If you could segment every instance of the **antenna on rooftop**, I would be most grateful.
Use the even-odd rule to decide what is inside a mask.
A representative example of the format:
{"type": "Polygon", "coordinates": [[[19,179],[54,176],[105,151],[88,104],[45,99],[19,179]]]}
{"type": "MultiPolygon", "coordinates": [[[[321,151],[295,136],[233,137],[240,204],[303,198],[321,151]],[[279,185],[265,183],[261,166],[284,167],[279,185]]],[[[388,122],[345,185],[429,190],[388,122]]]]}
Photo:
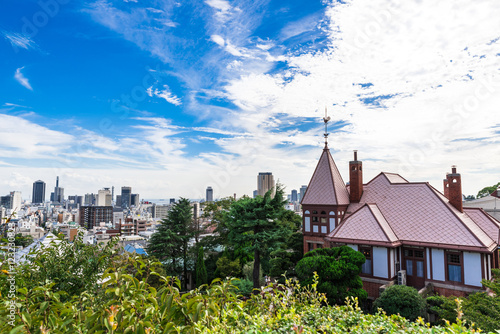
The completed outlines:
{"type": "Polygon", "coordinates": [[[330,121],[331,117],[327,116],[327,108],[325,105],[325,117],[323,118],[325,126],[325,131],[324,135],[325,141],[325,148],[327,147],[327,143],[329,132],[328,134],[327,127],[327,123],[330,121]]]}

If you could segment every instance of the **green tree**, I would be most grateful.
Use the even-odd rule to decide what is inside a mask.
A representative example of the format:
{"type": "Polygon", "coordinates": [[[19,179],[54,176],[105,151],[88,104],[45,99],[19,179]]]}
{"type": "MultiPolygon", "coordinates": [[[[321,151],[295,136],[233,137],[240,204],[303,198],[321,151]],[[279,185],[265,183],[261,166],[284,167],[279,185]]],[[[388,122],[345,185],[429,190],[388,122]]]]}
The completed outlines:
{"type": "Polygon", "coordinates": [[[33,237],[30,235],[24,236],[20,233],[19,233],[15,235],[15,246],[19,246],[26,247],[33,243],[33,237]]]}
{"type": "Polygon", "coordinates": [[[464,314],[464,318],[470,323],[474,323],[476,327],[486,331],[493,331],[500,330],[500,269],[492,269],[492,280],[482,280],[482,284],[491,290],[495,294],[489,295],[484,292],[480,292],[469,295],[463,302],[462,306],[464,314]]]}
{"type": "Polygon", "coordinates": [[[195,268],[196,272],[196,285],[198,286],[209,283],[208,282],[207,277],[207,271],[205,265],[204,255],[204,251],[202,246],[201,246],[199,247],[198,248],[198,252],[196,266],[195,268]]]}
{"type": "Polygon", "coordinates": [[[254,261],[253,280],[254,288],[260,288],[259,282],[261,258],[268,255],[272,251],[279,248],[280,244],[288,237],[293,230],[290,224],[286,224],[278,219],[283,216],[285,200],[283,200],[284,190],[279,184],[276,189],[276,193],[273,198],[271,189],[263,196],[258,196],[255,198],[244,197],[232,203],[229,212],[227,213],[226,220],[228,231],[228,243],[233,245],[245,245],[247,250],[253,252],[254,261]]]}
{"type": "MultiPolygon", "coordinates": [[[[110,263],[112,256],[115,252],[114,249],[117,243],[117,238],[106,244],[90,245],[83,243],[83,235],[79,234],[72,243],[65,240],[59,240],[30,254],[27,258],[27,261],[19,265],[15,276],[16,284],[20,287],[24,287],[29,290],[34,288],[41,284],[53,283],[52,291],[64,291],[69,297],[78,295],[84,291],[90,291],[95,292],[98,288],[98,280],[102,275],[110,263]]],[[[0,276],[0,294],[4,296],[6,292],[1,289],[5,288],[9,285],[3,280],[7,276],[0,276]]]]}
{"type": "Polygon", "coordinates": [[[422,296],[420,296],[415,288],[409,286],[399,285],[393,285],[384,290],[384,292],[375,301],[373,305],[374,309],[381,308],[389,315],[398,314],[406,318],[411,321],[415,320],[424,313],[426,305],[425,301],[422,296]]]}
{"type": "Polygon", "coordinates": [[[486,187],[479,191],[476,197],[479,198],[484,197],[489,195],[495,191],[497,190],[500,185],[500,182],[498,182],[498,183],[492,186],[486,187]]]}
{"type": "Polygon", "coordinates": [[[362,253],[354,250],[346,245],[338,247],[316,249],[305,254],[303,258],[298,263],[295,269],[300,282],[307,285],[312,284],[315,271],[319,278],[318,291],[325,293],[330,302],[340,304],[345,302],[346,297],[356,297],[361,300],[366,299],[367,294],[363,287],[362,281],[359,275],[361,271],[361,266],[366,260],[362,253]]]}
{"type": "Polygon", "coordinates": [[[224,279],[228,277],[233,277],[240,276],[241,270],[241,265],[239,259],[232,261],[226,257],[222,256],[217,260],[216,265],[217,263],[217,268],[216,273],[219,277],[224,279]]]}
{"type": "Polygon", "coordinates": [[[269,273],[271,276],[278,277],[283,284],[284,278],[282,275],[286,273],[287,276],[295,276],[295,267],[298,262],[303,256],[303,235],[300,229],[302,222],[302,218],[298,215],[291,211],[286,210],[281,218],[283,221],[287,221],[291,223],[295,232],[293,232],[281,246],[270,254],[270,269],[269,273]]]}
{"type": "Polygon", "coordinates": [[[194,236],[194,232],[191,207],[188,199],[182,198],[169,210],[168,217],[162,220],[157,231],[151,237],[148,247],[148,253],[156,257],[166,266],[167,274],[172,275],[178,275],[183,274],[183,288],[187,290],[188,262],[191,261],[189,249],[189,240],[194,236]]]}

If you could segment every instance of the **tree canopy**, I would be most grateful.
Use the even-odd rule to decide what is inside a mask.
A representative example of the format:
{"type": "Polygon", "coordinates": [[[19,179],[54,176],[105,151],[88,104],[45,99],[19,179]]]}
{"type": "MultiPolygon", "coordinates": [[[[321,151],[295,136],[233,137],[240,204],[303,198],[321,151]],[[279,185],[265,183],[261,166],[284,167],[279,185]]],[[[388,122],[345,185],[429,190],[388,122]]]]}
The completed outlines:
{"type": "Polygon", "coordinates": [[[168,217],[162,220],[157,231],[151,237],[148,247],[148,253],[159,259],[165,266],[167,274],[178,276],[182,273],[183,277],[182,282],[185,289],[187,285],[188,263],[190,261],[189,244],[189,240],[193,237],[195,232],[192,219],[192,213],[190,203],[188,199],[182,198],[169,210],[168,217]]]}
{"type": "Polygon", "coordinates": [[[500,185],[500,182],[497,183],[497,184],[487,187],[485,187],[479,191],[476,197],[479,198],[484,197],[489,195],[495,191],[497,190],[500,185]]]}
{"type": "Polygon", "coordinates": [[[318,291],[325,293],[329,301],[340,304],[344,302],[346,297],[357,297],[360,299],[366,299],[367,295],[366,291],[362,289],[363,285],[360,276],[362,265],[366,260],[363,254],[345,245],[340,247],[316,249],[306,253],[296,266],[296,272],[299,279],[303,284],[312,284],[315,271],[319,278],[318,291]]]}
{"type": "Polygon", "coordinates": [[[278,249],[280,246],[293,231],[293,224],[281,219],[285,211],[284,207],[285,201],[283,200],[284,190],[279,184],[276,189],[276,193],[273,198],[271,189],[263,196],[258,196],[255,198],[244,197],[232,203],[226,217],[226,221],[228,233],[228,243],[234,246],[243,244],[246,250],[253,252],[254,258],[253,283],[255,289],[260,287],[259,279],[260,273],[261,258],[268,255],[274,250],[278,249]]]}

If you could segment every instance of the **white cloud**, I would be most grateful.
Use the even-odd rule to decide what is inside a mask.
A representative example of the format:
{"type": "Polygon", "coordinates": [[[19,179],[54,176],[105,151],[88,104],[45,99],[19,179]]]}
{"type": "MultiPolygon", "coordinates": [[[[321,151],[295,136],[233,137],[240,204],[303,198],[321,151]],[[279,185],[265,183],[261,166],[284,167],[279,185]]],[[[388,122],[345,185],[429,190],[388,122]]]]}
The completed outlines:
{"type": "Polygon", "coordinates": [[[33,90],[28,80],[23,74],[21,71],[25,68],[23,67],[17,69],[15,74],[14,77],[21,85],[30,90],[33,90]]]}
{"type": "Polygon", "coordinates": [[[205,3],[216,10],[216,15],[217,19],[221,21],[225,21],[227,20],[232,9],[232,8],[228,1],[224,0],[206,0],[205,3]]]}
{"type": "Polygon", "coordinates": [[[212,35],[211,38],[211,40],[217,44],[222,47],[225,45],[225,41],[224,40],[221,36],[217,35],[212,35]]]}
{"type": "Polygon", "coordinates": [[[0,114],[0,133],[9,135],[2,136],[2,140],[0,144],[0,156],[6,158],[15,159],[20,158],[29,159],[46,158],[50,156],[54,156],[59,154],[59,152],[67,148],[74,139],[72,136],[58,131],[51,130],[47,128],[31,122],[20,117],[0,114]]]}
{"type": "MultiPolygon", "coordinates": [[[[291,117],[318,120],[316,142],[319,148],[321,140],[320,118],[326,104],[334,120],[347,122],[348,126],[331,135],[331,146],[340,151],[334,155],[340,161],[349,161],[351,149],[360,149],[366,159],[374,159],[365,169],[374,173],[382,170],[400,172],[411,180],[429,180],[440,189],[440,181],[451,164],[456,163],[462,168],[465,192],[473,193],[474,185],[465,180],[466,173],[476,181],[478,166],[486,172],[495,168],[491,157],[499,154],[498,144],[500,135],[494,125],[500,124],[500,115],[495,108],[500,104],[500,72],[498,67],[500,44],[498,39],[500,9],[493,0],[479,3],[443,1],[437,5],[431,1],[388,3],[384,1],[358,1],[331,4],[327,12],[329,23],[329,47],[321,52],[316,50],[285,56],[289,67],[274,74],[252,73],[231,79],[224,89],[227,98],[242,110],[226,124],[271,140],[267,143],[259,147],[275,158],[280,156],[280,150],[270,152],[264,145],[281,144],[287,138],[272,140],[280,130],[281,122],[291,117]]],[[[237,152],[243,139],[236,138],[220,140],[218,144],[233,153],[237,152]]],[[[298,133],[293,143],[311,143],[311,134],[298,133]]],[[[305,173],[309,175],[313,170],[296,169],[295,174],[305,173]]],[[[284,34],[291,37],[304,29],[292,30],[284,34]]],[[[290,156],[290,161],[300,161],[299,156],[290,156]]],[[[488,184],[486,173],[481,185],[488,184]]]]}
{"type": "Polygon", "coordinates": [[[178,97],[172,93],[167,85],[163,85],[163,89],[153,89],[153,86],[150,87],[146,89],[146,93],[151,97],[155,96],[161,98],[165,99],[168,102],[177,106],[179,106],[182,104],[182,100],[178,97]]]}
{"type": "Polygon", "coordinates": [[[15,48],[19,47],[27,50],[30,49],[34,49],[38,46],[36,44],[29,36],[22,34],[11,32],[4,31],[0,31],[0,34],[4,36],[4,38],[8,40],[14,48],[15,48]]]}

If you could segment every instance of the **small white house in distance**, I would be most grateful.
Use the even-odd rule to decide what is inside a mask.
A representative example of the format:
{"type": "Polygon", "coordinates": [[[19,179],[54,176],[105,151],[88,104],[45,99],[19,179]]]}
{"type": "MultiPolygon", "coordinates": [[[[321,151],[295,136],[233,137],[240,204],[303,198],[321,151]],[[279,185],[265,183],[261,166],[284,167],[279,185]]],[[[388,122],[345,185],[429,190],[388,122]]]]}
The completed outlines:
{"type": "Polygon", "coordinates": [[[487,196],[473,200],[468,201],[464,201],[463,204],[464,208],[482,208],[486,212],[495,218],[495,219],[500,220],[500,187],[491,194],[487,196]]]}
{"type": "Polygon", "coordinates": [[[349,162],[350,185],[345,185],[326,144],[302,201],[303,216],[304,252],[317,248],[347,245],[363,253],[366,258],[361,275],[364,287],[370,298],[378,298],[380,286],[396,281],[419,289],[430,284],[434,291],[445,296],[461,296],[484,289],[481,283],[481,279],[491,279],[491,268],[499,268],[499,250],[500,222],[480,208],[462,208],[461,176],[454,165],[445,180],[443,194],[426,182],[409,182],[398,174],[382,172],[364,185],[362,177],[363,167],[355,152],[353,161],[349,162]]]}

